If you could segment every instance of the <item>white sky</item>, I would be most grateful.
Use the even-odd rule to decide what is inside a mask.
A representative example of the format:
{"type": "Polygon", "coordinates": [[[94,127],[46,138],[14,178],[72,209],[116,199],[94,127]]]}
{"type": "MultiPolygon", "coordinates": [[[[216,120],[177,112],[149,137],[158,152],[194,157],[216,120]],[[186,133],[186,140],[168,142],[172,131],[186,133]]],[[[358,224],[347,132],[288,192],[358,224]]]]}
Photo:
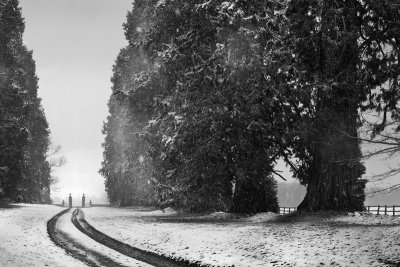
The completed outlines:
{"type": "MultiPolygon", "coordinates": [[[[36,63],[39,80],[39,93],[50,127],[53,144],[62,146],[62,153],[67,159],[66,165],[56,171],[55,175],[59,177],[58,191],[52,193],[52,197],[63,198],[70,193],[77,197],[84,193],[88,196],[104,197],[104,178],[98,174],[102,159],[102,144],[104,137],[100,132],[108,113],[107,102],[111,92],[111,86],[112,66],[120,49],[127,44],[124,37],[122,26],[126,19],[127,11],[131,9],[131,0],[20,0],[26,24],[24,40],[29,49],[33,49],[33,56],[36,63]]],[[[387,168],[386,162],[375,159],[367,161],[367,175],[376,174],[387,168]]],[[[290,177],[290,173],[280,163],[277,169],[282,169],[284,177],[290,177]]]]}
{"type": "Polygon", "coordinates": [[[107,102],[111,92],[111,86],[112,66],[120,49],[126,45],[122,25],[126,19],[127,11],[131,9],[132,0],[19,0],[26,26],[24,36],[24,41],[28,48],[33,50],[33,57],[36,63],[39,80],[39,93],[50,127],[53,144],[62,146],[62,154],[68,159],[66,164],[54,174],[59,177],[58,192],[53,192],[51,196],[64,197],[70,192],[74,195],[104,195],[104,179],[98,173],[102,159],[102,149],[101,144],[104,138],[101,133],[102,125],[108,114],[107,102]]]}

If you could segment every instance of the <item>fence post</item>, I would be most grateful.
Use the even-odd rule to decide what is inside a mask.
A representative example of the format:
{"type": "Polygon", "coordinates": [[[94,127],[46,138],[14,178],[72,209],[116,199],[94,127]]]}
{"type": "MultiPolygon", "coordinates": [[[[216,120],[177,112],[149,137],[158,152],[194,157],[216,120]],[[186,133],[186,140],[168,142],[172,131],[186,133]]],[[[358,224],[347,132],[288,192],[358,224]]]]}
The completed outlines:
{"type": "Polygon", "coordinates": [[[368,206],[367,209],[368,213],[370,213],[370,206],[368,206]]]}
{"type": "Polygon", "coordinates": [[[380,207],[380,205],[378,205],[377,215],[379,215],[380,207]]]}
{"type": "Polygon", "coordinates": [[[387,215],[387,205],[385,205],[385,215],[387,215]]]}
{"type": "Polygon", "coordinates": [[[395,205],[393,205],[393,211],[392,209],[393,213],[393,217],[394,216],[396,215],[395,210],[395,205]]]}
{"type": "Polygon", "coordinates": [[[286,212],[286,207],[284,207],[283,210],[283,214],[287,213],[286,212]]]}

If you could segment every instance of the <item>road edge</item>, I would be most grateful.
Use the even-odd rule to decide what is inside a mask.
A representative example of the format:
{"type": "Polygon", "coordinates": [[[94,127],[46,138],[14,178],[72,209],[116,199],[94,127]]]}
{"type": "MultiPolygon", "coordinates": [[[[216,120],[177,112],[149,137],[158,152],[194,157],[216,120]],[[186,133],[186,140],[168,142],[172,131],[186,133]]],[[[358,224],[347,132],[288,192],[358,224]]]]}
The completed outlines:
{"type": "Polygon", "coordinates": [[[79,244],[74,242],[72,239],[67,236],[62,234],[62,232],[57,233],[56,228],[56,224],[58,219],[72,209],[67,208],[53,216],[47,223],[47,231],[48,235],[54,244],[66,251],[67,254],[81,262],[89,266],[93,267],[97,267],[101,264],[107,266],[123,267],[124,266],[103,255],[86,248],[79,244]],[[93,259],[93,255],[97,261],[97,262],[90,258],[87,253],[91,254],[93,259]],[[73,245],[73,247],[69,247],[64,243],[67,242],[73,245]],[[58,238],[57,235],[61,235],[58,238]]]}
{"type": "Polygon", "coordinates": [[[84,217],[84,212],[80,209],[75,209],[71,219],[73,223],[80,231],[96,241],[127,256],[131,257],[137,260],[159,267],[217,267],[217,266],[206,264],[201,264],[201,262],[189,262],[189,260],[172,258],[164,255],[157,254],[153,252],[143,250],[139,248],[131,246],[113,238],[103,233],[95,228],[86,221],[84,217]]]}

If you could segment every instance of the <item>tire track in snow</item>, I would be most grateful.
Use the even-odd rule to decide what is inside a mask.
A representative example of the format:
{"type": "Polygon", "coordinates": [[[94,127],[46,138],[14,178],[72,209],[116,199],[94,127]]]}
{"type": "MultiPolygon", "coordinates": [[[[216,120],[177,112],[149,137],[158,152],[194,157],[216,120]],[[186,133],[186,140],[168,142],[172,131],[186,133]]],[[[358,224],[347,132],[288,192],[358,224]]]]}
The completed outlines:
{"type": "MultiPolygon", "coordinates": [[[[123,264],[119,261],[114,260],[95,250],[87,247],[77,241],[67,233],[63,231],[57,227],[57,223],[60,217],[66,216],[70,209],[66,209],[56,215],[51,219],[47,223],[47,230],[50,237],[54,243],[58,246],[62,248],[69,254],[73,257],[89,265],[94,267],[101,266],[109,266],[122,267],[127,265],[123,264]]],[[[142,266],[140,263],[136,266],[142,266]]],[[[144,265],[148,266],[147,264],[144,265]]]]}
{"type": "Polygon", "coordinates": [[[72,220],[73,224],[82,232],[87,235],[91,238],[98,242],[127,256],[152,265],[159,267],[200,267],[205,266],[198,262],[194,263],[191,263],[186,260],[180,259],[172,259],[165,256],[156,254],[152,252],[146,251],[140,249],[119,241],[99,231],[89,224],[84,218],[84,213],[80,209],[76,209],[73,213],[72,220]]]}

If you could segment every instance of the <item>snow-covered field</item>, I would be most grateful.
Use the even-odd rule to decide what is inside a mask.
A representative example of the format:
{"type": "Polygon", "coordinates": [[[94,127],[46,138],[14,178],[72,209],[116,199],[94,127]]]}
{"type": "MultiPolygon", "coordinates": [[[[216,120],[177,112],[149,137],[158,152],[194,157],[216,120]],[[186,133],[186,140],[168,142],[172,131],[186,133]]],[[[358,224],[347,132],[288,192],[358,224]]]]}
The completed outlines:
{"type": "Polygon", "coordinates": [[[259,214],[252,217],[238,217],[232,214],[218,213],[202,216],[181,215],[169,210],[164,213],[160,211],[145,211],[136,209],[108,208],[94,208],[84,209],[86,220],[99,230],[121,241],[143,249],[172,257],[189,259],[194,262],[199,261],[203,263],[218,266],[356,266],[394,266],[388,263],[400,261],[400,218],[380,217],[357,214],[330,217],[321,215],[289,218],[282,220],[277,215],[269,213],[259,214]]]}
{"type": "Polygon", "coordinates": [[[47,205],[17,204],[5,205],[0,203],[0,266],[8,266],[12,267],[21,266],[50,266],[54,267],[61,266],[87,266],[67,254],[64,250],[53,243],[47,233],[47,221],[52,217],[63,209],[59,207],[47,205]]]}
{"type": "MultiPolygon", "coordinates": [[[[65,214],[58,219],[56,227],[62,231],[70,237],[73,241],[81,246],[86,249],[90,249],[90,250],[105,256],[111,259],[115,262],[123,266],[138,267],[151,267],[151,265],[141,262],[126,256],[97,242],[86,235],[79,230],[72,224],[71,219],[72,212],[70,211],[65,214]]],[[[96,265],[97,266],[105,266],[102,263],[97,261],[96,259],[92,258],[96,265]]]]}
{"type": "MultiPolygon", "coordinates": [[[[97,207],[84,209],[86,220],[99,230],[121,241],[143,249],[172,257],[186,259],[216,266],[369,266],[400,266],[400,219],[387,216],[375,216],[359,213],[340,216],[321,215],[285,217],[270,213],[264,213],[249,217],[242,217],[221,212],[201,216],[197,215],[179,214],[171,210],[157,211],[138,209],[97,207]]],[[[46,224],[49,219],[63,209],[59,207],[46,205],[13,204],[0,206],[0,266],[85,266],[84,264],[68,255],[51,241],[47,233],[46,224]]],[[[83,243],[92,247],[103,247],[91,240],[87,240],[83,243]]],[[[69,224],[68,217],[60,218],[60,225],[69,224]]],[[[76,236],[69,230],[76,232],[76,229],[63,228],[72,236],[76,236]]]]}

